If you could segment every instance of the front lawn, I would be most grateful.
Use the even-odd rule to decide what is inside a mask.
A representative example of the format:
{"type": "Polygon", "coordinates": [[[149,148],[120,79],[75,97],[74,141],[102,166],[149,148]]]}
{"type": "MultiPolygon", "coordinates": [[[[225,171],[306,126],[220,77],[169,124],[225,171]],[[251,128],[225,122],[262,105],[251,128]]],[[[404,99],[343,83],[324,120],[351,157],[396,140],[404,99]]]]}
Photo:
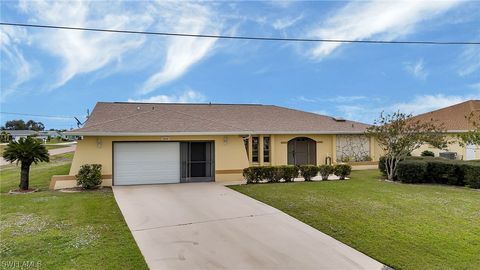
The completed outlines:
{"type": "Polygon", "coordinates": [[[379,173],[375,170],[354,171],[351,176],[352,180],[342,181],[334,181],[245,185],[230,187],[236,190],[275,207],[331,236],[396,269],[477,269],[480,261],[480,190],[457,187],[434,185],[411,185],[379,181],[379,173]]]}
{"type": "MultiPolygon", "coordinates": [[[[62,148],[68,147],[72,145],[65,145],[59,144],[61,145],[55,144],[44,144],[44,146],[45,146],[47,150],[62,148]]],[[[0,145],[0,154],[3,154],[3,152],[6,147],[6,145],[0,145]]]]}
{"type": "Polygon", "coordinates": [[[79,193],[63,193],[56,191],[48,191],[48,185],[53,174],[68,174],[72,155],[68,154],[52,156],[52,162],[32,166],[30,174],[31,187],[39,188],[41,192],[22,195],[7,195],[8,190],[17,188],[19,179],[19,168],[13,165],[2,166],[0,173],[0,182],[1,188],[0,199],[1,203],[0,224],[0,261],[3,265],[8,267],[8,263],[29,261],[40,262],[40,269],[147,269],[146,264],[123,218],[110,189],[98,191],[79,193]]]}

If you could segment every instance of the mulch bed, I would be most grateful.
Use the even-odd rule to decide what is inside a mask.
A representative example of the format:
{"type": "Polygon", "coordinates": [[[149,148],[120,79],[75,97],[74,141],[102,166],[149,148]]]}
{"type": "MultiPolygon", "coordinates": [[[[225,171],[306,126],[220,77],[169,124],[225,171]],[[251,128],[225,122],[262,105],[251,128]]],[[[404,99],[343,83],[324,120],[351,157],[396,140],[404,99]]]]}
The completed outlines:
{"type": "Polygon", "coordinates": [[[87,192],[110,192],[112,191],[111,188],[107,187],[99,187],[95,189],[92,189],[88,190],[81,187],[74,187],[72,188],[66,188],[58,190],[59,192],[70,193],[87,192]]]}
{"type": "Polygon", "coordinates": [[[38,189],[33,189],[23,190],[18,189],[14,190],[11,190],[10,189],[9,194],[15,195],[20,194],[28,194],[33,193],[38,191],[38,189]]]}

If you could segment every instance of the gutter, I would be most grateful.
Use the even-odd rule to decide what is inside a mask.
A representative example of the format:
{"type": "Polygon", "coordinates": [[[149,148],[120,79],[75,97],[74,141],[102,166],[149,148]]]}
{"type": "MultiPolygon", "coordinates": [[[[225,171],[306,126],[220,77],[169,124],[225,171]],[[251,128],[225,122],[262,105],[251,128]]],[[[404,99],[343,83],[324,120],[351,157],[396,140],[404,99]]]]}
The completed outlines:
{"type": "Polygon", "coordinates": [[[348,134],[364,134],[364,131],[248,131],[226,132],[93,132],[72,131],[63,133],[66,135],[87,136],[188,136],[193,135],[197,136],[204,135],[241,135],[264,134],[273,134],[278,135],[283,134],[288,135],[292,134],[305,135],[314,135],[312,134],[321,135],[348,134]]]}

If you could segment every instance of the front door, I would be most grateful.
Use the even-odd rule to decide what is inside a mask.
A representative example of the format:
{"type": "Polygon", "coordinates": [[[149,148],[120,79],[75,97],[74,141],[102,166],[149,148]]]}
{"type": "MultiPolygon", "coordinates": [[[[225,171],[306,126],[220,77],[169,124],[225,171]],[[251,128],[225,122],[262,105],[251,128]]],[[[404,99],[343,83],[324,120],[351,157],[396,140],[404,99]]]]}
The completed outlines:
{"type": "Polygon", "coordinates": [[[302,137],[298,137],[300,138],[295,138],[289,141],[287,146],[288,150],[288,164],[291,165],[308,165],[306,164],[316,165],[316,142],[310,138],[302,137]]]}
{"type": "Polygon", "coordinates": [[[214,150],[212,142],[182,142],[180,146],[181,146],[181,182],[198,182],[213,181],[214,177],[214,150]]]}
{"type": "Polygon", "coordinates": [[[472,144],[468,144],[466,147],[466,155],[465,160],[473,160],[475,159],[476,145],[472,144]]]}

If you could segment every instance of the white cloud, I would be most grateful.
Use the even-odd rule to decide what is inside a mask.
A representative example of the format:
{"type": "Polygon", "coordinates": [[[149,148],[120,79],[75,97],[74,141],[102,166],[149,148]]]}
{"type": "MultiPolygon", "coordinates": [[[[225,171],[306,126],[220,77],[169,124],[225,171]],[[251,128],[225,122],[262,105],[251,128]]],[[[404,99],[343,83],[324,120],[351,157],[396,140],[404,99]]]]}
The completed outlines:
{"type": "MultiPolygon", "coordinates": [[[[165,62],[160,71],[150,77],[142,86],[140,93],[145,94],[153,91],[163,85],[178,78],[188,71],[190,67],[204,58],[213,49],[216,39],[208,38],[174,37],[170,39],[167,50],[165,62]]],[[[208,6],[182,2],[184,3],[175,3],[172,5],[166,4],[159,7],[173,15],[170,17],[166,18],[165,22],[171,25],[173,32],[179,33],[202,34],[218,34],[221,28],[221,24],[213,20],[214,15],[208,6]]]]}
{"type": "Polygon", "coordinates": [[[365,96],[353,95],[355,96],[339,96],[341,95],[329,98],[311,97],[300,96],[295,98],[295,101],[301,102],[314,103],[326,102],[345,103],[349,103],[364,100],[368,98],[365,96]]]}
{"type": "MultiPolygon", "coordinates": [[[[373,37],[388,40],[393,40],[405,35],[413,32],[417,24],[432,18],[437,15],[440,15],[461,2],[458,0],[440,1],[377,1],[368,2],[358,1],[351,2],[330,17],[323,23],[311,31],[311,36],[316,38],[331,39],[351,39],[355,40],[368,39],[373,37]]],[[[311,57],[315,59],[320,59],[330,54],[336,49],[342,45],[341,43],[321,43],[310,52],[311,57]]]]}
{"type": "MultiPolygon", "coordinates": [[[[51,55],[58,58],[61,62],[51,61],[45,67],[49,73],[45,78],[48,90],[61,87],[78,75],[97,72],[92,78],[99,79],[123,71],[135,69],[147,70],[147,80],[140,89],[145,94],[170,81],[177,79],[186,73],[190,67],[208,55],[216,41],[216,39],[179,37],[153,37],[142,35],[51,29],[28,29],[28,35],[33,45],[41,48],[51,55]]],[[[142,3],[140,8],[124,2],[52,1],[30,1],[22,0],[18,6],[20,11],[28,17],[30,23],[36,23],[67,26],[113,29],[143,30],[184,33],[198,33],[219,34],[221,26],[212,5],[187,2],[160,1],[142,3]]],[[[23,55],[19,50],[14,59],[22,60],[23,55]]],[[[15,51],[9,42],[8,47],[12,55],[15,51]]],[[[4,32],[1,39],[4,40],[4,32]]]]}
{"type": "Polygon", "coordinates": [[[332,102],[345,103],[357,101],[364,100],[368,98],[365,96],[335,96],[337,97],[329,98],[328,101],[332,102]]]}
{"type": "Polygon", "coordinates": [[[16,91],[16,88],[33,77],[34,73],[32,69],[32,65],[25,59],[19,46],[20,43],[24,42],[28,42],[28,37],[24,29],[5,26],[0,29],[0,51],[2,55],[0,62],[2,73],[3,88],[0,96],[0,100],[4,100],[7,96],[16,91]]]}
{"type": "MultiPolygon", "coordinates": [[[[140,47],[145,41],[144,36],[134,35],[126,35],[111,33],[101,33],[82,31],[46,29],[48,30],[38,30],[29,32],[33,41],[51,54],[60,58],[63,64],[56,79],[49,88],[53,89],[62,86],[77,75],[87,73],[98,70],[118,60],[128,52],[140,47]]],[[[31,1],[20,1],[20,9],[29,16],[31,22],[67,26],[115,29],[128,29],[143,30],[153,21],[147,16],[129,12],[114,4],[90,6],[92,4],[85,1],[63,2],[31,1]]]]}
{"type": "Polygon", "coordinates": [[[480,99],[480,90],[475,93],[467,95],[446,95],[442,94],[428,95],[418,95],[409,101],[387,104],[383,101],[379,100],[375,103],[370,102],[368,103],[346,104],[341,104],[334,107],[341,113],[341,115],[348,119],[360,121],[368,123],[372,123],[374,119],[379,118],[380,112],[384,111],[389,113],[397,111],[400,111],[404,113],[416,115],[435,110],[473,99],[480,99]]]}
{"type": "Polygon", "coordinates": [[[282,30],[288,28],[292,26],[296,23],[302,19],[303,19],[303,15],[300,15],[296,17],[288,17],[280,18],[275,20],[272,25],[274,29],[278,30],[282,30]]]}
{"type": "Polygon", "coordinates": [[[465,76],[470,75],[479,70],[480,70],[480,46],[470,45],[463,51],[463,52],[460,57],[461,65],[460,70],[459,68],[458,74],[461,76],[465,76]]]}
{"type": "Polygon", "coordinates": [[[416,63],[408,62],[410,63],[405,63],[405,69],[407,72],[413,76],[422,80],[425,80],[427,77],[429,73],[428,72],[425,68],[423,59],[420,59],[415,62],[416,63]]]}
{"type": "Polygon", "coordinates": [[[450,106],[459,103],[472,99],[480,99],[480,93],[476,94],[463,96],[445,95],[441,94],[433,95],[422,95],[414,97],[414,99],[408,102],[401,103],[397,103],[390,106],[393,110],[399,110],[406,113],[411,113],[415,115],[450,106]]]}
{"type": "Polygon", "coordinates": [[[131,102],[135,102],[158,103],[199,103],[206,102],[206,98],[202,93],[190,89],[185,91],[182,94],[178,95],[163,95],[153,96],[149,98],[143,99],[130,99],[127,101],[131,102]]]}

